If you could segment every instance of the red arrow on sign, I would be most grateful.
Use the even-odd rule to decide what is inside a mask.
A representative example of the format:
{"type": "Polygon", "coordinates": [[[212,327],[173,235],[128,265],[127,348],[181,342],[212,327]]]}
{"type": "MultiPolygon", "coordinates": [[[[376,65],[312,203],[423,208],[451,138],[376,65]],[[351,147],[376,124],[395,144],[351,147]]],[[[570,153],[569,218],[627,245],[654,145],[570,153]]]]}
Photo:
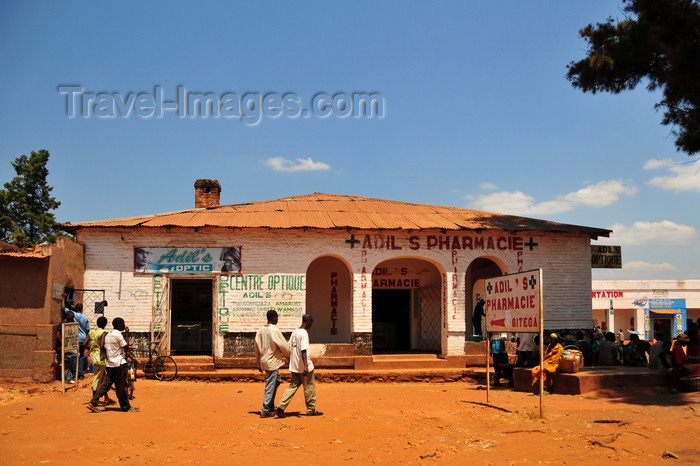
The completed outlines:
{"type": "Polygon", "coordinates": [[[505,318],[503,319],[495,320],[491,320],[491,325],[494,326],[498,326],[505,327],[505,318]]]}

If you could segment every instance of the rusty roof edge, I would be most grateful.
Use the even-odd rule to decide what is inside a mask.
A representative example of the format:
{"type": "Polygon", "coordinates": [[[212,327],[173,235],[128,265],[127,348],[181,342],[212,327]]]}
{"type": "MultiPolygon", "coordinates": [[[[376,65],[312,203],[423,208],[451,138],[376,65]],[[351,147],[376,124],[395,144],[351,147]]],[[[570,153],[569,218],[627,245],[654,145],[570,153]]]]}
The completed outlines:
{"type": "Polygon", "coordinates": [[[146,229],[169,228],[195,229],[206,228],[237,229],[244,230],[263,229],[296,230],[310,229],[317,230],[353,230],[376,231],[427,231],[431,230],[442,231],[469,231],[480,232],[486,230],[496,230],[514,233],[522,232],[561,233],[580,233],[588,235],[594,240],[600,237],[609,237],[612,230],[565,224],[568,228],[562,228],[538,229],[525,227],[521,228],[477,227],[445,227],[441,226],[408,228],[400,227],[389,228],[377,227],[372,228],[338,224],[331,227],[325,227],[310,225],[299,225],[282,227],[266,225],[250,226],[226,226],[207,224],[196,226],[185,226],[173,224],[164,224],[156,226],[140,225],[111,225],[77,226],[72,230],[64,230],[74,232],[81,228],[85,228],[105,230],[112,229],[131,229],[142,228],[146,229]]]}
{"type": "Polygon", "coordinates": [[[289,229],[317,228],[322,229],[368,229],[350,224],[336,224],[329,219],[328,223],[335,224],[332,228],[310,224],[289,225],[284,227],[267,225],[245,226],[224,226],[205,220],[201,225],[193,226],[165,223],[155,226],[144,225],[147,221],[166,216],[211,211],[232,209],[232,212],[221,212],[222,215],[235,214],[236,207],[254,206],[277,202],[311,201],[328,203],[337,202],[352,202],[375,201],[406,206],[418,206],[434,210],[433,214],[440,216],[448,213],[470,216],[469,221],[455,223],[453,219],[443,218],[444,222],[454,226],[448,227],[444,224],[432,227],[414,228],[397,227],[393,228],[370,228],[376,230],[424,230],[429,229],[459,231],[475,231],[489,229],[496,229],[504,231],[530,231],[573,232],[585,233],[594,238],[601,236],[608,237],[613,230],[555,222],[547,220],[448,206],[443,206],[381,199],[350,195],[316,193],[260,201],[187,209],[170,212],[105,220],[59,224],[56,228],[73,233],[81,228],[97,228],[101,229],[118,228],[153,228],[168,227],[191,228],[213,227],[218,228],[266,228],[289,229]],[[462,223],[483,223],[482,226],[475,227],[460,225],[462,223]]]}

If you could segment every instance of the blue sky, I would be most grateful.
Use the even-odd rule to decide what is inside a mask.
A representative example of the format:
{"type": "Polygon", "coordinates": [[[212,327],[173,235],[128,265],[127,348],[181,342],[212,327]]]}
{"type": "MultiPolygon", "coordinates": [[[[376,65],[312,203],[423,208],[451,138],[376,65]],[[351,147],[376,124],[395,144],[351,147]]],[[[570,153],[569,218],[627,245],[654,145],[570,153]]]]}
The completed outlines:
{"type": "Polygon", "coordinates": [[[96,220],[186,209],[193,207],[193,184],[196,178],[217,178],[222,184],[222,203],[237,203],[323,192],[480,209],[616,230],[599,244],[623,245],[623,270],[593,270],[594,279],[700,279],[700,216],[698,212],[700,165],[675,149],[669,127],[660,126],[661,115],[653,109],[658,97],[642,88],[618,95],[580,93],[564,77],[568,63],[584,56],[586,45],[576,32],[583,26],[621,15],[619,1],[533,2],[162,2],[4,2],[0,3],[0,182],[14,177],[10,161],[33,150],[48,149],[51,153],[49,182],[62,205],[57,211],[58,221],[96,220]],[[217,104],[233,105],[217,116],[179,116],[184,106],[155,113],[157,94],[174,103],[180,91],[190,96],[209,93],[217,104]],[[382,115],[344,115],[343,98],[357,93],[378,95],[382,115]],[[274,97],[291,97],[298,112],[281,113],[274,97]],[[246,112],[254,119],[240,118],[236,99],[255,106],[246,112]],[[323,107],[324,96],[336,96],[336,107],[323,107]]]}

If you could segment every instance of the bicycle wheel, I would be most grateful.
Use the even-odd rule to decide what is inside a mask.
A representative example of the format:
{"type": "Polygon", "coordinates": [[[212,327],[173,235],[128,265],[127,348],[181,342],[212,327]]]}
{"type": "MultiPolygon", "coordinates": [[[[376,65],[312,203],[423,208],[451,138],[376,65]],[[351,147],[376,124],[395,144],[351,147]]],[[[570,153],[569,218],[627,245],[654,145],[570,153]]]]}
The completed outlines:
{"type": "Polygon", "coordinates": [[[170,356],[158,356],[153,362],[154,375],[158,380],[167,381],[173,380],[177,375],[178,370],[177,365],[174,359],[170,356]]]}

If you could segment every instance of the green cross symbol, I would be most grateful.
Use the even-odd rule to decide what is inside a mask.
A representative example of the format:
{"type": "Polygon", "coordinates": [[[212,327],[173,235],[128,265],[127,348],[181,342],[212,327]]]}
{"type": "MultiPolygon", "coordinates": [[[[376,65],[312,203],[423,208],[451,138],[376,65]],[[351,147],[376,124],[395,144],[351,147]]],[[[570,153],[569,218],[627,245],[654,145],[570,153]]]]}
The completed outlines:
{"type": "Polygon", "coordinates": [[[538,246],[538,243],[534,242],[533,238],[531,236],[528,243],[524,243],[524,246],[528,246],[530,250],[531,252],[535,246],[538,246]]]}
{"type": "Polygon", "coordinates": [[[354,245],[361,242],[359,240],[355,239],[354,234],[352,234],[350,239],[344,241],[349,244],[350,244],[351,248],[354,248],[354,245]]]}
{"type": "Polygon", "coordinates": [[[531,289],[534,289],[537,282],[533,274],[530,278],[530,279],[528,282],[530,286],[531,289]]]}

